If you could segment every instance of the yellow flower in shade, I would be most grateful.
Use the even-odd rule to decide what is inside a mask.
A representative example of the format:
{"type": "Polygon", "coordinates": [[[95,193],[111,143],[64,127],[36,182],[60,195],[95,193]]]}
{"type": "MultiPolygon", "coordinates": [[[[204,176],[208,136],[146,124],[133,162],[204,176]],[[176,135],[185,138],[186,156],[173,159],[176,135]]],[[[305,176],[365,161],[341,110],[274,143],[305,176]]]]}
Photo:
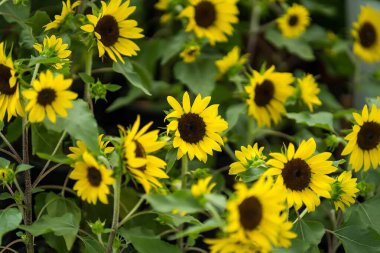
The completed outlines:
{"type": "Polygon", "coordinates": [[[254,70],[253,75],[250,79],[250,84],[245,87],[245,91],[247,92],[249,97],[246,101],[248,105],[248,114],[255,118],[259,127],[265,126],[270,127],[272,120],[276,125],[281,121],[282,117],[286,112],[284,104],[289,97],[294,93],[294,87],[290,86],[294,79],[291,73],[283,73],[275,72],[274,65],[262,74],[254,70]]]}
{"type": "MultiPolygon", "coordinates": [[[[160,0],[153,6],[158,10],[163,12],[167,12],[169,8],[170,4],[170,0],[160,0]]],[[[171,13],[165,13],[161,16],[160,21],[163,25],[164,24],[168,23],[172,17],[171,13]]]]}
{"type": "Polygon", "coordinates": [[[195,61],[200,54],[200,47],[197,45],[193,45],[186,47],[180,54],[180,56],[185,63],[190,63],[195,61]]]}
{"type": "Polygon", "coordinates": [[[208,177],[201,179],[199,179],[197,183],[193,185],[192,184],[191,191],[193,196],[195,197],[199,197],[206,194],[211,193],[212,189],[216,186],[216,183],[214,182],[210,184],[211,180],[212,180],[212,176],[208,176],[208,177]]]}
{"type": "Polygon", "coordinates": [[[24,111],[20,99],[20,85],[17,79],[16,74],[11,56],[6,57],[4,50],[4,44],[2,41],[0,44],[0,121],[4,121],[5,113],[7,113],[7,118],[8,122],[13,116],[24,116],[24,111]]]}
{"type": "Polygon", "coordinates": [[[335,209],[338,210],[339,208],[343,211],[345,211],[345,206],[349,206],[354,203],[355,203],[355,196],[358,191],[359,193],[359,189],[357,187],[357,180],[356,178],[352,178],[352,173],[350,172],[344,171],[338,176],[332,186],[332,191],[331,195],[332,195],[331,199],[335,205],[335,209]]]}
{"type": "Polygon", "coordinates": [[[362,114],[354,113],[353,112],[353,116],[356,122],[352,129],[352,132],[348,134],[345,138],[348,142],[342,153],[343,156],[350,154],[349,163],[355,171],[360,171],[363,167],[366,172],[372,165],[372,169],[377,169],[380,161],[380,110],[373,104],[370,114],[367,105],[365,105],[362,110],[362,114]]]}
{"type": "Polygon", "coordinates": [[[228,54],[221,59],[216,61],[215,63],[218,69],[218,74],[217,79],[219,79],[224,75],[231,69],[235,67],[242,67],[247,61],[248,60],[247,55],[240,56],[240,48],[236,46],[228,53],[228,54]]]}
{"type": "Polygon", "coordinates": [[[327,175],[337,170],[337,168],[333,166],[333,162],[327,160],[331,157],[331,152],[325,152],[315,155],[314,154],[316,150],[316,141],[312,137],[309,140],[300,142],[299,149],[295,150],[294,146],[291,142],[287,149],[287,154],[277,153],[269,153],[273,158],[268,161],[267,164],[270,168],[263,174],[268,175],[277,176],[275,185],[282,189],[281,192],[286,196],[288,208],[294,206],[297,211],[304,203],[309,212],[314,211],[316,206],[319,206],[320,202],[320,196],[327,198],[331,198],[330,192],[331,190],[331,185],[335,180],[327,175]]]}
{"type": "Polygon", "coordinates": [[[98,137],[98,143],[101,150],[104,154],[108,154],[114,151],[114,147],[110,147],[110,145],[109,147],[110,141],[105,141],[103,140],[104,134],[100,134],[98,137]]]}
{"type": "Polygon", "coordinates": [[[232,24],[238,23],[238,16],[239,12],[236,4],[237,0],[189,0],[190,5],[185,8],[179,15],[180,18],[188,18],[188,23],[186,29],[187,33],[193,31],[198,38],[208,38],[211,45],[215,45],[216,42],[223,42],[227,41],[226,35],[231,35],[233,32],[233,28],[232,24]]]}
{"type": "Polygon", "coordinates": [[[108,204],[107,196],[110,192],[108,185],[112,185],[114,182],[112,175],[112,170],[108,169],[103,165],[98,163],[92,155],[87,152],[83,153],[83,160],[75,163],[73,171],[70,173],[69,178],[77,181],[74,185],[73,189],[77,192],[78,196],[83,200],[91,204],[96,204],[98,199],[104,204],[108,204]]]}
{"type": "Polygon", "coordinates": [[[250,242],[250,240],[245,240],[237,237],[233,234],[224,237],[213,239],[205,239],[205,243],[209,244],[209,252],[212,253],[262,253],[266,253],[269,251],[264,251],[256,246],[256,245],[250,242]]]}
{"type": "Polygon", "coordinates": [[[282,35],[288,38],[296,38],[303,34],[310,23],[310,18],[308,10],[303,6],[297,4],[293,4],[292,6],[288,8],[285,14],[277,19],[277,23],[281,31],[282,35]]]}
{"type": "Polygon", "coordinates": [[[52,72],[48,70],[46,73],[41,73],[39,79],[33,81],[33,89],[23,91],[23,96],[29,100],[25,109],[29,112],[29,121],[33,123],[36,122],[42,122],[45,118],[45,114],[51,122],[56,123],[56,114],[62,117],[67,117],[67,113],[66,109],[73,106],[71,102],[73,100],[77,97],[77,94],[68,90],[72,83],[72,79],[64,79],[64,75],[60,74],[54,76],[52,72]]]}
{"type": "Polygon", "coordinates": [[[301,79],[298,79],[298,84],[300,88],[301,93],[301,97],[303,101],[308,107],[311,112],[313,112],[313,106],[315,105],[320,106],[322,103],[318,97],[318,95],[320,92],[320,90],[314,78],[311,74],[307,74],[306,76],[301,79]]]}
{"type": "MultiPolygon", "coordinates": [[[[85,152],[88,151],[87,148],[86,144],[80,140],[77,140],[76,142],[76,146],[69,147],[69,150],[73,153],[68,154],[67,156],[71,159],[75,161],[76,160],[80,160],[85,152]]],[[[108,146],[110,142],[111,141],[103,141],[104,134],[102,134],[98,136],[98,144],[100,148],[100,149],[103,153],[104,154],[108,154],[114,151],[114,147],[110,147],[108,146]]]]}
{"type": "Polygon", "coordinates": [[[123,63],[125,63],[121,55],[130,56],[135,56],[140,49],[131,39],[138,39],[145,36],[141,33],[143,30],[137,27],[138,23],[134,20],[128,20],[127,18],[135,11],[136,7],[134,6],[129,6],[130,2],[129,0],[122,4],[121,5],[121,0],[111,0],[108,5],[103,1],[101,0],[102,8],[98,16],[90,15],[86,15],[91,24],[82,25],[81,29],[87,32],[95,34],[97,41],[97,45],[99,53],[99,57],[102,57],[106,51],[108,55],[116,63],[118,58],[123,63]]]}
{"type": "Polygon", "coordinates": [[[53,67],[57,69],[62,69],[63,65],[69,61],[68,57],[71,55],[71,51],[67,50],[68,46],[68,44],[63,43],[62,39],[58,38],[54,35],[50,36],[52,37],[45,37],[42,44],[35,43],[33,47],[41,54],[49,58],[52,57],[58,57],[60,61],[60,62],[54,64],[53,67]]]}
{"type": "Polygon", "coordinates": [[[280,235],[286,235],[283,230],[287,229],[289,233],[292,226],[290,222],[286,221],[286,217],[280,215],[285,210],[285,197],[280,187],[274,187],[272,177],[267,178],[261,177],[252,187],[248,188],[245,184],[241,183],[235,185],[236,192],[236,198],[228,200],[226,208],[228,213],[227,220],[227,232],[234,235],[236,239],[238,239],[243,242],[248,240],[254,246],[264,252],[270,252],[273,246],[278,244],[280,235]],[[286,222],[286,226],[281,225],[286,222]]]}
{"type": "Polygon", "coordinates": [[[201,95],[197,96],[192,106],[191,106],[189,94],[185,91],[182,101],[182,107],[176,99],[171,96],[167,96],[167,101],[174,110],[167,115],[165,119],[172,119],[167,127],[167,132],[175,132],[174,134],[173,147],[178,149],[177,154],[177,159],[180,159],[183,155],[187,154],[191,160],[195,157],[204,162],[207,162],[207,155],[213,155],[213,150],[220,151],[224,143],[220,134],[228,128],[228,123],[218,115],[218,105],[216,104],[208,106],[211,100],[210,95],[202,99],[201,95]]]}
{"type": "Polygon", "coordinates": [[[55,20],[51,22],[44,26],[46,32],[47,31],[53,29],[57,29],[64,21],[68,15],[74,13],[74,8],[75,8],[80,5],[80,1],[75,1],[72,5],[70,0],[67,0],[67,2],[62,1],[62,6],[63,4],[62,10],[60,15],[55,15],[55,20]]]}
{"type": "Polygon", "coordinates": [[[380,61],[380,22],[379,24],[380,16],[380,11],[373,8],[369,6],[362,6],[360,14],[357,21],[353,25],[354,28],[352,32],[355,41],[353,47],[353,52],[358,56],[368,63],[372,63],[380,61]]]}
{"type": "Polygon", "coordinates": [[[166,162],[159,158],[150,154],[161,149],[166,145],[166,141],[158,141],[158,135],[159,131],[157,130],[147,132],[149,128],[154,122],[150,122],[139,130],[140,124],[140,116],[138,116],[131,129],[127,130],[120,126],[119,126],[122,138],[123,156],[125,165],[127,172],[141,184],[144,188],[145,192],[149,193],[152,188],[159,188],[163,186],[158,179],[163,178],[169,178],[164,169],[166,166],[166,162]]]}
{"type": "Polygon", "coordinates": [[[229,174],[231,175],[235,175],[244,171],[248,170],[253,163],[259,160],[265,160],[266,158],[267,157],[262,154],[264,147],[259,148],[257,143],[255,143],[254,146],[249,145],[246,147],[242,146],[240,151],[235,151],[235,155],[238,160],[238,161],[231,164],[230,167],[229,174]]]}

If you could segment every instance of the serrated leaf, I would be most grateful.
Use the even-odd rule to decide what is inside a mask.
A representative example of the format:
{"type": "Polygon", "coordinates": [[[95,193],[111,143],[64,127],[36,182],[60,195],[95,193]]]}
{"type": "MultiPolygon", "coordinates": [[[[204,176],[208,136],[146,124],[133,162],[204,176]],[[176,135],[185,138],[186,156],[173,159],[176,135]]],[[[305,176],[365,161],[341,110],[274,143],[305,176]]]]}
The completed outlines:
{"type": "Polygon", "coordinates": [[[18,227],[22,220],[22,215],[18,209],[16,208],[9,208],[4,210],[0,210],[0,245],[2,245],[2,239],[3,235],[10,231],[14,230],[18,227]]]}
{"type": "Polygon", "coordinates": [[[360,253],[364,252],[369,253],[380,253],[380,236],[372,227],[366,228],[361,227],[363,226],[347,226],[334,231],[334,232],[337,237],[342,243],[346,253],[360,253]]]}
{"type": "Polygon", "coordinates": [[[286,115],[289,119],[293,119],[299,124],[303,124],[311,127],[315,127],[324,129],[329,131],[334,132],[333,121],[333,117],[332,113],[326,112],[320,112],[312,114],[308,112],[300,112],[298,113],[287,113],[286,115]]]}
{"type": "Polygon", "coordinates": [[[314,245],[318,245],[320,242],[325,232],[324,226],[319,222],[317,221],[309,221],[302,219],[296,223],[294,227],[294,230],[297,234],[299,238],[308,243],[314,245]]]}
{"type": "Polygon", "coordinates": [[[150,91],[148,90],[150,86],[149,79],[149,77],[145,76],[142,70],[135,66],[139,66],[135,64],[133,66],[132,62],[127,61],[125,64],[118,62],[113,63],[113,70],[118,73],[122,74],[132,85],[138,88],[148,95],[151,95],[150,91]]]}

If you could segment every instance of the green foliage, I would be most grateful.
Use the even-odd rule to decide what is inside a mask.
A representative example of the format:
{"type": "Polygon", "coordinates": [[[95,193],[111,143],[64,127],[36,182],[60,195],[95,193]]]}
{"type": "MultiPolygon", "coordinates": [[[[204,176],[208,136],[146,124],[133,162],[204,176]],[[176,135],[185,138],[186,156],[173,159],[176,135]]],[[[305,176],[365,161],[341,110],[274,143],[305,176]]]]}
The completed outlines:
{"type": "Polygon", "coordinates": [[[311,114],[307,112],[301,112],[299,113],[287,113],[286,115],[289,119],[293,119],[297,122],[295,123],[306,125],[310,127],[314,127],[324,129],[329,131],[334,132],[333,121],[333,116],[331,113],[327,112],[320,112],[312,114],[311,114]]]}
{"type": "Polygon", "coordinates": [[[22,215],[18,209],[16,208],[7,208],[9,209],[0,210],[0,225],[1,223],[0,230],[0,245],[2,245],[2,238],[6,233],[16,229],[18,227],[22,220],[22,215]]]}
{"type": "Polygon", "coordinates": [[[151,95],[150,91],[151,87],[150,80],[146,72],[142,66],[138,65],[138,63],[130,61],[129,61],[124,64],[118,63],[114,63],[113,66],[113,70],[118,73],[122,74],[129,82],[132,85],[140,89],[147,95],[151,95]]]}

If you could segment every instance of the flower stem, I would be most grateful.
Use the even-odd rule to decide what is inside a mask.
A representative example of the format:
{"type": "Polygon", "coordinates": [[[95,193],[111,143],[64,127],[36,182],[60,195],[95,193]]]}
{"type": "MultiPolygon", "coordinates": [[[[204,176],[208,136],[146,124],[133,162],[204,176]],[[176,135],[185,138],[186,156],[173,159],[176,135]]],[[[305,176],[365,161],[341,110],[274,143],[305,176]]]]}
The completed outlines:
{"type": "Polygon", "coordinates": [[[133,208],[121,221],[118,225],[118,227],[120,227],[127,222],[138,209],[140,207],[144,200],[144,198],[140,198],[139,200],[133,208]]]}
{"type": "MultiPolygon", "coordinates": [[[[87,57],[85,65],[85,73],[90,76],[91,76],[92,68],[93,53],[93,49],[90,49],[87,55],[87,57]]],[[[90,108],[93,113],[93,105],[91,92],[89,83],[85,83],[85,89],[84,93],[85,99],[89,105],[90,108]]]]}
{"type": "Polygon", "coordinates": [[[112,253],[114,238],[115,240],[116,233],[118,226],[119,215],[120,209],[120,201],[121,181],[121,176],[117,175],[115,179],[114,188],[114,198],[113,217],[111,231],[108,240],[106,251],[108,253],[112,253]]]}
{"type": "Polygon", "coordinates": [[[298,217],[294,220],[293,224],[294,224],[301,220],[306,214],[308,210],[307,209],[306,207],[300,215],[298,215],[298,211],[296,212],[298,217]]]}
{"type": "Polygon", "coordinates": [[[254,58],[254,54],[257,42],[257,35],[259,31],[260,15],[261,9],[260,11],[260,6],[257,2],[256,0],[252,0],[252,5],[250,23],[249,32],[249,36],[247,48],[247,52],[249,53],[249,63],[253,63],[252,62],[254,58]]]}
{"type": "MultiPolygon", "coordinates": [[[[11,151],[12,156],[18,163],[22,163],[22,159],[21,158],[17,152],[13,147],[6,137],[7,136],[4,136],[2,132],[0,132],[0,136],[1,138],[11,151]]],[[[5,153],[7,152],[2,151],[5,153]]],[[[10,155],[9,153],[8,155],[10,155]]]]}
{"type": "Polygon", "coordinates": [[[187,180],[186,175],[188,171],[188,159],[186,155],[185,154],[182,158],[181,163],[182,161],[181,166],[181,189],[186,189],[187,180]]]}

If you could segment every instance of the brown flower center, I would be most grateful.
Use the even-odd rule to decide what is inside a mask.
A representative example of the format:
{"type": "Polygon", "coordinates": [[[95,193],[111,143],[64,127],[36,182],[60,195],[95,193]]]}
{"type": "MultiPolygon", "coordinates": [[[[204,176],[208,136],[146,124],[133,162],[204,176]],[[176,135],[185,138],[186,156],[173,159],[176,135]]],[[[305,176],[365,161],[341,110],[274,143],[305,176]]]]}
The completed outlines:
{"type": "Polygon", "coordinates": [[[183,115],[182,115],[180,119],[178,119],[178,129],[180,133],[180,137],[185,141],[189,143],[197,143],[203,139],[206,133],[206,125],[202,117],[201,118],[198,114],[192,113],[188,113],[183,115]]]}
{"type": "Polygon", "coordinates": [[[291,15],[288,20],[289,27],[290,26],[296,26],[298,23],[299,19],[297,15],[291,15]]]}
{"type": "Polygon", "coordinates": [[[45,107],[46,106],[52,104],[52,102],[54,102],[56,98],[56,92],[54,89],[50,88],[43,88],[42,90],[38,92],[37,99],[37,103],[40,105],[45,107]]]}
{"type": "Polygon", "coordinates": [[[260,202],[254,195],[243,200],[243,202],[238,206],[240,221],[240,223],[244,229],[248,230],[252,230],[256,228],[260,223],[263,215],[262,206],[260,202]]]}
{"type": "Polygon", "coordinates": [[[365,48],[369,48],[375,44],[376,42],[377,36],[376,31],[373,25],[374,24],[368,23],[370,22],[365,22],[359,29],[358,33],[359,35],[360,44],[365,48]]]}
{"type": "MultiPolygon", "coordinates": [[[[146,153],[144,147],[143,148],[142,144],[135,140],[134,143],[135,141],[136,147],[135,152],[135,156],[139,158],[144,158],[146,157],[146,153]]],[[[136,168],[137,169],[143,172],[146,170],[146,165],[136,168]]]]}
{"type": "Polygon", "coordinates": [[[308,187],[310,183],[311,179],[311,169],[307,163],[303,160],[299,158],[297,158],[289,161],[284,165],[284,169],[282,171],[282,178],[283,176],[285,187],[294,191],[301,191],[308,187]]]}
{"type": "Polygon", "coordinates": [[[102,176],[101,173],[97,168],[93,167],[89,167],[88,170],[87,174],[87,178],[92,187],[98,187],[100,184],[102,180],[102,176]]]}
{"type": "Polygon", "coordinates": [[[260,85],[256,85],[255,90],[255,94],[254,101],[257,106],[263,107],[269,104],[272,99],[273,99],[274,95],[274,86],[272,82],[268,80],[266,80],[260,85]]]}
{"type": "Polygon", "coordinates": [[[0,64],[0,94],[11,95],[13,95],[15,92],[17,88],[17,84],[15,85],[11,88],[10,85],[9,81],[11,77],[11,69],[8,67],[2,64],[0,64]]]}
{"type": "Polygon", "coordinates": [[[115,44],[117,41],[119,37],[119,29],[118,24],[116,20],[113,16],[109,15],[105,15],[99,20],[95,28],[95,32],[97,32],[101,37],[100,41],[102,42],[104,46],[109,47],[115,44]]]}
{"type": "Polygon", "coordinates": [[[199,27],[207,28],[211,26],[215,23],[217,13],[214,4],[209,1],[205,0],[206,1],[202,1],[195,6],[195,21],[199,27]]]}
{"type": "Polygon", "coordinates": [[[365,150],[371,150],[377,147],[380,142],[380,126],[378,123],[374,122],[370,121],[372,122],[364,122],[363,126],[361,126],[359,133],[358,131],[357,143],[360,149],[365,150]]]}

